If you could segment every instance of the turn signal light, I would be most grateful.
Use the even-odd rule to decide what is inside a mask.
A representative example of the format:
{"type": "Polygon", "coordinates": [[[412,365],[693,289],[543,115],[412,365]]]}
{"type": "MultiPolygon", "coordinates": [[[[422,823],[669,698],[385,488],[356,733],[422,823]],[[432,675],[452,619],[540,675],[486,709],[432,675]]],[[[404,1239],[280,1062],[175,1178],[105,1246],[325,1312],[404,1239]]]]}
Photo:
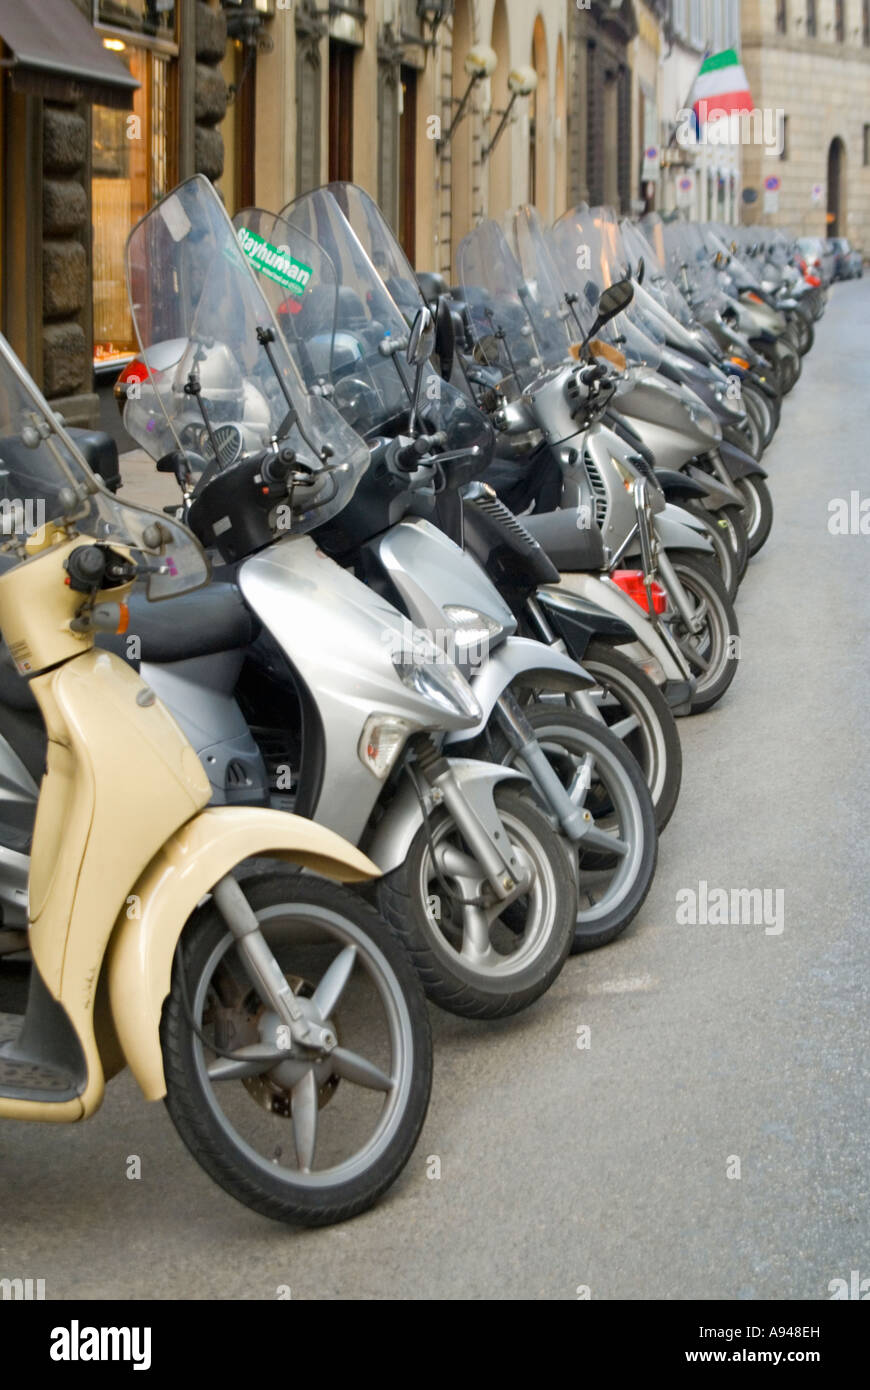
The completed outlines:
{"type": "MultiPolygon", "coordinates": [[[[635,570],[614,570],[610,576],[611,580],[630,598],[646,612],[650,613],[643,573],[635,570]]],[[[667,594],[658,582],[652,581],[650,587],[653,607],[652,611],[657,615],[663,615],[667,609],[667,594]]]]}

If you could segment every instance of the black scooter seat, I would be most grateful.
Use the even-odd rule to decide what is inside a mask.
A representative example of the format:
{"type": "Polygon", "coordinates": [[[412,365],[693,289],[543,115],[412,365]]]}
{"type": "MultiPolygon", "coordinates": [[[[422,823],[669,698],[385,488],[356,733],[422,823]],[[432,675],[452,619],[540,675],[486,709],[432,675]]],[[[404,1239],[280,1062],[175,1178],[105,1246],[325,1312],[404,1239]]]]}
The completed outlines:
{"type": "MultiPolygon", "coordinates": [[[[212,583],[205,588],[161,602],[151,603],[140,593],[134,593],[129,602],[130,618],[126,634],[119,637],[99,634],[96,646],[115,652],[137,668],[141,661],[162,664],[202,657],[247,647],[255,638],[260,627],[245,605],[237,586],[227,583],[212,583]],[[129,638],[140,638],[137,655],[133,658],[129,638]]],[[[33,710],[37,706],[27,681],[19,675],[4,644],[0,653],[0,704],[19,710],[33,710]]]]}
{"type": "Polygon", "coordinates": [[[257,637],[258,625],[235,585],[227,583],[212,583],[205,587],[163,602],[149,603],[141,593],[131,596],[128,635],[135,634],[141,639],[140,658],[144,662],[165,663],[196,658],[245,647],[257,637]]]}
{"type": "Polygon", "coordinates": [[[606,568],[603,538],[597,526],[588,524],[588,518],[577,509],[562,509],[557,511],[520,517],[522,523],[538,542],[548,557],[560,572],[583,572],[600,571],[606,568]]]}

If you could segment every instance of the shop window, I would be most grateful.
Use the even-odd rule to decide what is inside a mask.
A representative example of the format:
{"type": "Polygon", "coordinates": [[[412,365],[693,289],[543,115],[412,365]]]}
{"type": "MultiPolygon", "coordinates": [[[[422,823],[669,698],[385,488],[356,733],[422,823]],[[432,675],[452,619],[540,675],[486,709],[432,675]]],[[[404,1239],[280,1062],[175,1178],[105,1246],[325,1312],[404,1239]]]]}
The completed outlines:
{"type": "Polygon", "coordinates": [[[147,49],[129,47],[118,55],[141,84],[135,93],[132,113],[99,106],[94,106],[92,161],[94,363],[98,367],[124,361],[137,349],[127,300],[125,270],[125,243],[131,228],[172,185],[170,126],[174,120],[169,56],[147,49]]]}

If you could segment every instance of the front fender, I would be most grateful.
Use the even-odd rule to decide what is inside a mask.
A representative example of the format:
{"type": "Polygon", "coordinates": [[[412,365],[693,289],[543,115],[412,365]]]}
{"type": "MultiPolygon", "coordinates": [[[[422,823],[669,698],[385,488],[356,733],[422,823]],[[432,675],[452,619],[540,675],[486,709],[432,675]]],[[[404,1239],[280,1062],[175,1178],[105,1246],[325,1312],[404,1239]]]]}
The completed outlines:
{"type": "Polygon", "coordinates": [[[377,877],[379,871],[371,860],[335,833],[308,820],[275,810],[240,807],[212,807],[201,812],[170,838],[142,874],[131,892],[140,916],[130,919],[125,907],[114,927],[106,964],[111,1019],[125,1059],[148,1100],[162,1099],[166,1090],[159,1031],[162,1008],[170,987],[172,963],[179,937],[193,910],[219,880],[250,856],[265,856],[283,859],[340,881],[359,881],[377,877]]]}
{"type": "Polygon", "coordinates": [[[445,741],[445,747],[469,741],[484,731],[497,701],[510,685],[518,683],[529,687],[566,692],[572,690],[595,687],[597,682],[570,657],[557,651],[541,642],[525,638],[511,637],[502,643],[470,679],[470,683],[483,712],[482,718],[474,728],[452,732],[445,741]]]}
{"type": "Polygon", "coordinates": [[[744,450],[724,439],[718,444],[719,453],[728,472],[732,479],[752,475],[767,478],[768,473],[754,457],[744,450]]]}
{"type": "Polygon", "coordinates": [[[713,554],[713,547],[707,536],[703,522],[681,508],[668,504],[663,512],[653,516],[654,524],[659,543],[666,548],[697,549],[713,554]]]}
{"type": "MultiPolygon", "coordinates": [[[[406,774],[367,848],[383,875],[390,873],[405,861],[418,831],[423,824],[423,813],[417,792],[410,776],[406,774]]],[[[519,770],[471,759],[450,758],[450,767],[470,803],[486,826],[492,828],[497,813],[493,797],[495,786],[507,780],[529,784],[529,778],[519,770]]]]}

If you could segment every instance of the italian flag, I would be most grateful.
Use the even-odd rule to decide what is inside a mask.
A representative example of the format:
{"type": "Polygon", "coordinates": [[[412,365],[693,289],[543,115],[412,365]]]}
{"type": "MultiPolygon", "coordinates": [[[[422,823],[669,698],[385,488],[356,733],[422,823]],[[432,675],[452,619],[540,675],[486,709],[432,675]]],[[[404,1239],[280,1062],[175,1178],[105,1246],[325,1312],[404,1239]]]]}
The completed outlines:
{"type": "Polygon", "coordinates": [[[729,115],[736,112],[752,111],[753,105],[745,72],[734,49],[729,49],[707,57],[702,64],[692,90],[692,106],[699,127],[707,122],[714,112],[729,115]]]}

